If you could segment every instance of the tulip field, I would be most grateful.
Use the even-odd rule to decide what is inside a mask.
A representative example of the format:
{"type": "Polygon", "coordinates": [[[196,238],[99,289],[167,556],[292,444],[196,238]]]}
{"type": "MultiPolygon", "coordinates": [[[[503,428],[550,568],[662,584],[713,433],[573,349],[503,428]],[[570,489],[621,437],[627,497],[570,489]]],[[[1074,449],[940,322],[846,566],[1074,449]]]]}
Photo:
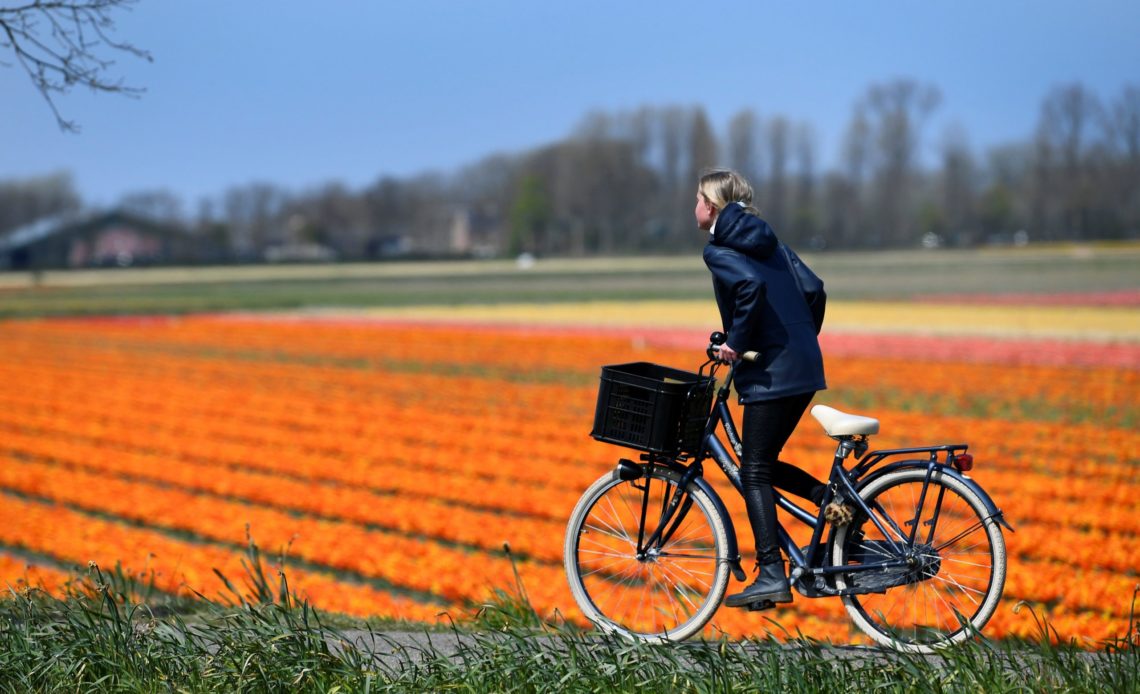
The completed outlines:
{"type": "MultiPolygon", "coordinates": [[[[516,568],[531,604],[544,617],[580,622],[560,564],[565,523],[581,491],[630,452],[590,439],[600,365],[646,360],[695,371],[717,314],[709,301],[616,301],[416,307],[343,311],[30,318],[0,322],[0,586],[37,585],[54,592],[88,563],[122,568],[170,595],[217,595],[224,587],[216,572],[239,579],[248,536],[273,560],[284,553],[290,586],[320,609],[349,615],[437,623],[472,612],[498,589],[514,590],[516,568]]],[[[992,496],[1016,531],[1005,533],[1011,560],[1004,598],[985,634],[995,637],[1033,637],[1044,615],[1060,637],[1093,645],[1127,632],[1140,563],[1140,291],[954,297],[906,302],[833,300],[822,337],[829,388],[814,401],[881,419],[872,448],[967,442],[977,462],[972,475],[992,496]]],[[[863,643],[838,600],[797,597],[794,603],[763,614],[721,608],[711,629],[740,637],[786,632],[839,643],[863,643]]],[[[807,415],[781,457],[824,477],[834,445],[807,415]]],[[[729,505],[748,565],[751,540],[743,504],[713,466],[707,473],[729,505]]]]}

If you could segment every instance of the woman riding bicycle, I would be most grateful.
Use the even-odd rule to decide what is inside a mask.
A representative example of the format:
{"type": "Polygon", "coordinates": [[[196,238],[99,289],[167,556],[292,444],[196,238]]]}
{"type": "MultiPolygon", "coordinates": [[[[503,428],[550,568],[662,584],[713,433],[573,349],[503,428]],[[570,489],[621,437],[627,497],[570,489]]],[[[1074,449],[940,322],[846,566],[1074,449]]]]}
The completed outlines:
{"type": "Polygon", "coordinates": [[[697,189],[695,215],[699,227],[710,233],[703,257],[712,274],[715,295],[727,340],[720,348],[720,359],[733,363],[747,350],[761,354],[755,362],[740,362],[736,368],[735,385],[743,407],[741,477],[746,506],[755,541],[758,578],[741,592],[727,597],[724,603],[730,607],[757,606],[763,603],[787,603],[793,599],[776,537],[776,512],[773,485],[819,504],[826,486],[803,470],[777,459],[816,391],[826,389],[822,356],[817,336],[818,328],[783,253],[777,253],[779,240],[752,205],[753,189],[746,179],[734,171],[717,169],[702,174],[697,189]]]}

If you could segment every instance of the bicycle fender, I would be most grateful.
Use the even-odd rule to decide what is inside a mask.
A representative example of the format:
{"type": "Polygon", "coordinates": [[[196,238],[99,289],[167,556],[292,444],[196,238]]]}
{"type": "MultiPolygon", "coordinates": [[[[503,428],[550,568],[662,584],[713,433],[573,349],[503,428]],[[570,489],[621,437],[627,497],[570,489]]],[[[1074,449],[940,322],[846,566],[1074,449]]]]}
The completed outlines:
{"type": "MultiPolygon", "coordinates": [[[[989,515],[1002,526],[1011,532],[1015,532],[1014,528],[1004,517],[1004,512],[999,508],[989,495],[975,480],[966,476],[950,465],[939,465],[940,474],[954,478],[966,486],[979,497],[985,506],[989,515]]],[[[872,481],[886,474],[899,469],[912,468],[924,470],[929,466],[930,462],[926,460],[905,460],[893,462],[880,468],[870,475],[861,480],[857,486],[860,490],[872,481]]]]}
{"type": "Polygon", "coordinates": [[[728,541],[726,551],[729,561],[730,570],[737,581],[745,581],[747,576],[741,565],[741,560],[733,521],[723,501],[705,478],[697,477],[690,483],[699,487],[712,501],[716,510],[725,522],[728,541]]]}

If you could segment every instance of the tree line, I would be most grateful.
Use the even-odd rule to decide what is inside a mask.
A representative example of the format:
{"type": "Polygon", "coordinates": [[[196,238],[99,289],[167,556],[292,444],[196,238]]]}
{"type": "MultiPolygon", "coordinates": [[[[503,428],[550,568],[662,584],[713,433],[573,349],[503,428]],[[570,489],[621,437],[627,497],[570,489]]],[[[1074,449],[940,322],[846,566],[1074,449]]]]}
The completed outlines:
{"type": "MultiPolygon", "coordinates": [[[[743,172],[755,185],[757,206],[783,239],[804,250],[893,248],[935,244],[966,247],[997,241],[1049,241],[1140,237],[1140,88],[1131,84],[1104,99],[1080,83],[1056,86],[1043,97],[1036,125],[1025,139],[976,152],[961,126],[931,133],[930,121],[941,105],[941,92],[933,85],[902,79],[869,86],[853,107],[834,166],[825,169],[812,123],[745,109],[717,129],[700,106],[645,107],[630,111],[589,113],[563,140],[524,152],[490,156],[452,172],[401,178],[385,176],[357,191],[335,181],[299,193],[268,182],[238,186],[197,202],[191,211],[175,192],[142,191],[122,197],[120,208],[187,229],[210,261],[261,260],[274,248],[325,249],[343,260],[417,255],[568,256],[656,252],[688,252],[704,243],[691,218],[697,177],[707,167],[728,166],[743,172]]],[[[67,173],[0,182],[0,232],[45,216],[84,209],[83,201],[67,173]]]]}

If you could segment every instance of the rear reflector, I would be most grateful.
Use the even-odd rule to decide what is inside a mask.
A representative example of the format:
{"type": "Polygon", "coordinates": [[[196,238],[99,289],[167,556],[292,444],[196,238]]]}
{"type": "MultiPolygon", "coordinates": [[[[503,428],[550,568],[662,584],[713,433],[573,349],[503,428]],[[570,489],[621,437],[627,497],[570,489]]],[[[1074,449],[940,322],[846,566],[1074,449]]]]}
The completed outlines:
{"type": "Polygon", "coordinates": [[[954,462],[956,466],[960,471],[965,472],[970,471],[974,465],[974,460],[972,455],[967,453],[962,453],[954,457],[954,462]]]}

